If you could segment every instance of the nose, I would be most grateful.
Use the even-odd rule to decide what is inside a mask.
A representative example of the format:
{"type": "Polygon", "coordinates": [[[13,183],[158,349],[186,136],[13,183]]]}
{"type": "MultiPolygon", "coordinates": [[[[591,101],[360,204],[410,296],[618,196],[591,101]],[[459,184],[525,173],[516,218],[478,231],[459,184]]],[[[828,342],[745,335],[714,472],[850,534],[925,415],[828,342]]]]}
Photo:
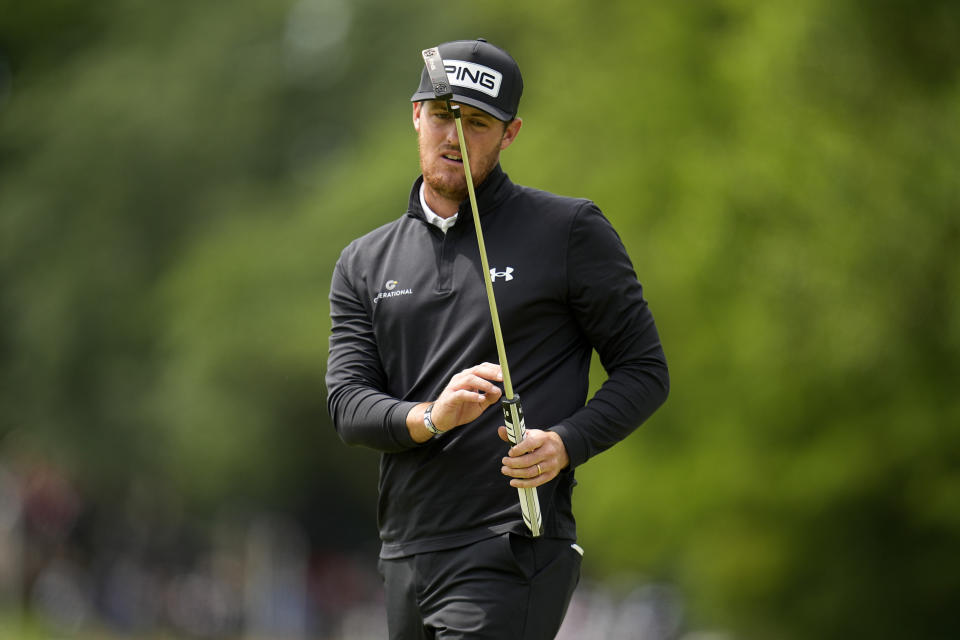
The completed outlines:
{"type": "Polygon", "coordinates": [[[450,145],[458,146],[459,142],[457,128],[453,118],[450,118],[449,122],[446,123],[445,136],[446,134],[446,140],[450,145]]]}

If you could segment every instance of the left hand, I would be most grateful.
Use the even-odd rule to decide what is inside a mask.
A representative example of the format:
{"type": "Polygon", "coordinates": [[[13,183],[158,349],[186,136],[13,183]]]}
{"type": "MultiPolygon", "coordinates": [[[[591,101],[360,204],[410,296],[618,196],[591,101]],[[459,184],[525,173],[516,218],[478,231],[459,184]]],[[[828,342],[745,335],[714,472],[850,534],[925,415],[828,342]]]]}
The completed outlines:
{"type": "MultiPolygon", "coordinates": [[[[527,488],[540,486],[555,478],[569,463],[569,457],[560,436],[556,432],[533,429],[527,429],[525,439],[511,448],[502,460],[501,472],[512,479],[509,485],[519,488],[527,488]]],[[[509,442],[506,427],[500,426],[497,433],[503,441],[509,442]]]]}

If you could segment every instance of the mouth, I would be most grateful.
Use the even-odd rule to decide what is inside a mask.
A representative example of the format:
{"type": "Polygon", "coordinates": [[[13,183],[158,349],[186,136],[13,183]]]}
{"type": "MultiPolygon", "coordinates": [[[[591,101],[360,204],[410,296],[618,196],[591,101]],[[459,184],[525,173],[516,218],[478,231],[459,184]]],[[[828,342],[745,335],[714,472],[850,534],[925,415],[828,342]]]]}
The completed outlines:
{"type": "Polygon", "coordinates": [[[456,153],[449,152],[447,153],[443,153],[441,157],[445,160],[459,164],[462,164],[462,158],[460,154],[456,153]]]}

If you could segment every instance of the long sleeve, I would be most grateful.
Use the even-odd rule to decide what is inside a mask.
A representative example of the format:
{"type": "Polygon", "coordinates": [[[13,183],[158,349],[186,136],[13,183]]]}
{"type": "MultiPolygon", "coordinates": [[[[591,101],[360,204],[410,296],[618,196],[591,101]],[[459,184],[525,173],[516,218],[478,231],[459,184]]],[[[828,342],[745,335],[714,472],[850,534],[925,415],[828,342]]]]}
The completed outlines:
{"type": "Polygon", "coordinates": [[[570,305],[579,324],[599,356],[608,378],[584,407],[552,428],[563,438],[573,468],[623,439],[654,413],[666,400],[669,390],[669,378],[666,361],[655,324],[630,260],[618,235],[596,206],[590,203],[579,212],[571,225],[567,268],[570,305]]]}
{"type": "MultiPolygon", "coordinates": [[[[415,444],[407,431],[406,417],[417,401],[437,398],[453,374],[481,362],[496,362],[497,353],[475,233],[469,219],[460,221],[443,234],[425,220],[420,206],[418,178],[411,190],[407,213],[354,240],[342,253],[333,272],[330,294],[332,329],[326,381],[328,409],[341,440],[381,452],[379,518],[384,558],[444,548],[487,536],[493,531],[524,531],[517,496],[499,470],[507,447],[495,434],[503,416],[496,406],[450,435],[415,444]]],[[[528,426],[555,430],[564,439],[572,468],[538,489],[547,536],[574,539],[577,533],[571,507],[575,467],[626,437],[664,401],[669,387],[666,364],[654,323],[632,265],[617,234],[593,203],[513,184],[498,166],[477,193],[500,319],[516,393],[521,396],[528,426]],[[588,402],[591,351],[596,350],[610,377],[588,402]]]]}
{"type": "Polygon", "coordinates": [[[416,403],[402,401],[386,393],[387,384],[369,312],[347,277],[346,250],[335,267],[330,290],[330,309],[332,324],[326,379],[328,410],[333,420],[334,426],[343,441],[350,445],[360,445],[384,452],[398,452],[417,446],[410,436],[406,426],[406,415],[416,403]]]}

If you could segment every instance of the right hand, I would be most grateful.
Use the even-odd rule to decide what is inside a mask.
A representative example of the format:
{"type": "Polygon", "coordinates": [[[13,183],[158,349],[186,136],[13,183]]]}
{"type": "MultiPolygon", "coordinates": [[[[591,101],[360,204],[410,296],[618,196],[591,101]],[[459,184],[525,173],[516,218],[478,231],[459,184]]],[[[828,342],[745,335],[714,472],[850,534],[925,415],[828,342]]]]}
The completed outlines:
{"type": "Polygon", "coordinates": [[[489,407],[498,402],[502,394],[501,389],[493,383],[502,381],[502,371],[499,365],[491,363],[484,363],[467,369],[455,374],[434,403],[431,418],[435,426],[440,430],[447,431],[475,420],[489,407]]]}

